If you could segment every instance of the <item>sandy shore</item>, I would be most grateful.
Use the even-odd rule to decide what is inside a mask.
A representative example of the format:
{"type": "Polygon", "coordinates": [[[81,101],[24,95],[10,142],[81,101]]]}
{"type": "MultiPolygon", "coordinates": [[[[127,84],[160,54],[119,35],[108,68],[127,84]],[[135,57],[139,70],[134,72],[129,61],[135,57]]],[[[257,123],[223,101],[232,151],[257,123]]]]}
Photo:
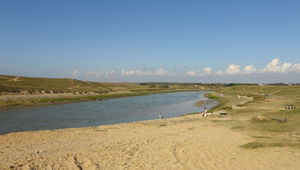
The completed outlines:
{"type": "Polygon", "coordinates": [[[225,127],[219,126],[213,123],[211,119],[218,119],[218,117],[209,117],[203,118],[198,115],[187,115],[182,117],[160,120],[153,120],[95,127],[67,129],[12,133],[0,136],[0,169],[113,169],[300,169],[300,151],[287,147],[281,148],[265,148],[249,150],[241,148],[240,146],[252,140],[249,136],[225,127]]]}

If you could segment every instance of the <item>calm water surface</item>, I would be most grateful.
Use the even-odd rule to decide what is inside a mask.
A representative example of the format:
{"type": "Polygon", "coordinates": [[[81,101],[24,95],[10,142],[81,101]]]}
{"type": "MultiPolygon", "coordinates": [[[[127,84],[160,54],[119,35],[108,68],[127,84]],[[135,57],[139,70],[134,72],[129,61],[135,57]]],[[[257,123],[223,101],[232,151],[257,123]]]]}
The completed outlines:
{"type": "MultiPolygon", "coordinates": [[[[203,111],[203,108],[194,106],[194,103],[200,100],[206,99],[203,95],[208,92],[177,92],[175,93],[171,93],[155,94],[146,96],[142,96],[122,98],[103,101],[99,101],[78,103],[46,106],[40,107],[25,108],[0,111],[0,134],[3,134],[13,132],[37,130],[46,129],[53,129],[68,128],[92,126],[97,126],[107,124],[112,124],[151,119],[157,119],[159,112],[163,113],[164,118],[169,118],[179,116],[183,114],[195,112],[203,111]]],[[[216,105],[218,101],[214,101],[205,107],[211,108],[216,105]]]]}

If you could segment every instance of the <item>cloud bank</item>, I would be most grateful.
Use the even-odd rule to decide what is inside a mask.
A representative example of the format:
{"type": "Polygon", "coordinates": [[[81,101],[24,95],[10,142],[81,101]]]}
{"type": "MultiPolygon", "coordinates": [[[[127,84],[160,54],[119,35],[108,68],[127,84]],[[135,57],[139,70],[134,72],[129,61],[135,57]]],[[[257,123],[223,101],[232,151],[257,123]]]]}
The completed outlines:
{"type": "MultiPolygon", "coordinates": [[[[275,82],[283,81],[296,82],[300,82],[300,63],[296,63],[294,64],[287,62],[282,63],[278,58],[274,58],[271,62],[266,64],[263,68],[256,68],[253,64],[245,65],[245,66],[234,64],[230,64],[223,70],[213,71],[213,68],[209,66],[193,70],[188,70],[184,72],[180,73],[177,72],[175,73],[168,71],[163,68],[153,69],[137,69],[107,70],[97,71],[93,70],[87,71],[84,75],[83,79],[93,80],[116,81],[159,81],[196,82],[202,81],[211,82],[226,82],[228,81],[237,82],[241,81],[246,82],[260,82],[264,81],[275,82]]],[[[72,73],[72,77],[83,76],[76,68],[72,73]]]]}
{"type": "MultiPolygon", "coordinates": [[[[300,73],[300,63],[293,64],[291,63],[286,62],[281,64],[281,62],[279,59],[275,58],[262,69],[258,69],[253,66],[255,65],[247,65],[243,67],[241,65],[231,64],[227,67],[225,71],[219,70],[214,73],[214,74],[219,76],[228,75],[244,75],[255,74],[274,73],[284,74],[291,73],[300,73]]],[[[197,70],[191,70],[186,73],[186,75],[191,76],[198,76],[203,75],[202,73],[197,70]]],[[[202,69],[206,75],[207,75],[212,73],[212,68],[210,67],[206,67],[202,69]]]]}

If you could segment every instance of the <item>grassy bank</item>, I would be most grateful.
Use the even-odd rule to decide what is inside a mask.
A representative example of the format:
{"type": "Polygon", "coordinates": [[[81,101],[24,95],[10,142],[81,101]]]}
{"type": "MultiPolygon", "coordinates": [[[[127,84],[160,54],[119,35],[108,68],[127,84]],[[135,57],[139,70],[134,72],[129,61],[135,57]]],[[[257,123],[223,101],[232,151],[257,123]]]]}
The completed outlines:
{"type": "Polygon", "coordinates": [[[51,103],[55,104],[62,103],[79,102],[90,101],[99,100],[100,97],[102,101],[103,100],[107,100],[110,99],[128,97],[136,96],[151,95],[149,94],[166,93],[176,92],[187,91],[192,91],[190,90],[183,90],[177,89],[179,90],[172,90],[156,91],[138,92],[125,93],[109,94],[96,95],[77,97],[67,97],[61,98],[45,99],[35,100],[36,103],[51,103]]]}
{"type": "Polygon", "coordinates": [[[198,91],[200,90],[188,89],[179,89],[175,90],[167,90],[155,91],[135,92],[127,92],[112,94],[97,94],[80,96],[68,97],[61,97],[49,98],[45,97],[38,99],[32,99],[12,100],[8,100],[4,102],[0,105],[0,109],[5,109],[19,107],[37,106],[40,105],[61,104],[70,103],[83,102],[100,100],[106,100],[110,99],[127,97],[138,96],[154,94],[163,93],[179,92],[186,91],[198,91]]]}
{"type": "Polygon", "coordinates": [[[160,93],[187,91],[194,91],[216,89],[221,85],[212,85],[193,83],[110,83],[94,82],[82,81],[74,79],[46,78],[12,76],[0,75],[0,109],[28,106],[67,103],[89,101],[96,100],[100,98],[104,100],[107,99],[124,97],[146,95],[160,93]]]}
{"type": "Polygon", "coordinates": [[[208,110],[208,112],[213,112],[221,108],[220,99],[220,94],[216,92],[213,92],[205,94],[205,97],[211,99],[218,101],[219,101],[219,104],[215,106],[208,110]]]}
{"type": "MultiPolygon", "coordinates": [[[[289,147],[300,148],[300,86],[298,85],[289,86],[281,85],[266,85],[262,86],[254,85],[235,85],[230,87],[225,87],[207,95],[207,97],[214,99],[219,100],[219,94],[220,92],[224,93],[224,106],[228,115],[227,117],[219,118],[217,117],[212,121],[220,125],[224,125],[234,130],[249,134],[253,139],[253,141],[240,147],[247,149],[252,149],[268,147],[289,147]],[[243,104],[238,104],[240,100],[238,96],[247,96],[254,99],[243,104]],[[293,109],[287,109],[285,108],[287,104],[295,106],[293,109]],[[231,109],[233,105],[237,106],[236,109],[231,109]]],[[[220,105],[218,107],[213,109],[220,109],[220,105]]]]}

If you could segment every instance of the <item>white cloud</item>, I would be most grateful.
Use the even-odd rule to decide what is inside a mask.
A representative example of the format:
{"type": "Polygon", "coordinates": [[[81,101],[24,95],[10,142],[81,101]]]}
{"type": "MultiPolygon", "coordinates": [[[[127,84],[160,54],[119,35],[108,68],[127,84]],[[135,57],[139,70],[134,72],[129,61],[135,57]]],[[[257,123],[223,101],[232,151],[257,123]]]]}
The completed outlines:
{"type": "Polygon", "coordinates": [[[127,75],[127,71],[123,69],[121,71],[121,75],[123,76],[127,75]]]}
{"type": "Polygon", "coordinates": [[[90,71],[86,72],[86,75],[89,76],[94,76],[98,77],[103,76],[109,76],[107,77],[112,76],[113,76],[117,74],[118,73],[114,70],[109,70],[111,71],[100,71],[102,72],[90,71]]]}
{"type": "Polygon", "coordinates": [[[112,70],[106,73],[108,75],[114,75],[116,73],[115,70],[112,70]]]}
{"type": "Polygon", "coordinates": [[[296,64],[292,65],[291,63],[283,63],[281,66],[280,63],[281,63],[279,59],[276,58],[274,59],[269,63],[265,66],[265,68],[260,72],[265,73],[263,72],[270,73],[289,73],[289,72],[294,70],[295,68],[297,71],[297,66],[296,64]]]}
{"type": "Polygon", "coordinates": [[[243,72],[243,73],[247,74],[256,73],[257,71],[256,67],[255,69],[253,65],[248,65],[244,67],[243,72]]]}
{"type": "Polygon", "coordinates": [[[141,76],[145,74],[143,71],[139,69],[126,71],[126,70],[123,69],[121,72],[121,75],[124,76],[141,76]]]}
{"type": "Polygon", "coordinates": [[[144,71],[140,69],[132,70],[130,70],[126,71],[125,69],[121,70],[121,76],[160,76],[171,75],[170,73],[165,70],[161,68],[159,69],[158,69],[154,71],[146,70],[144,71]]]}
{"type": "Polygon", "coordinates": [[[113,76],[117,73],[116,72],[115,70],[112,70],[108,71],[102,71],[95,74],[99,77],[100,76],[109,76],[107,77],[112,76],[113,76]]]}
{"type": "Polygon", "coordinates": [[[226,70],[225,73],[229,75],[232,75],[240,73],[240,66],[234,64],[232,64],[230,65],[229,66],[226,70]]]}
{"type": "Polygon", "coordinates": [[[206,68],[195,70],[191,70],[185,73],[185,75],[190,76],[204,76],[210,74],[211,74],[212,70],[212,68],[210,67],[204,67],[206,68]]]}
{"type": "Polygon", "coordinates": [[[192,70],[185,73],[189,76],[196,76],[196,71],[195,71],[192,70]]]}
{"type": "MultiPolygon", "coordinates": [[[[278,82],[280,78],[287,79],[296,75],[294,74],[286,76],[283,74],[294,73],[300,74],[300,63],[293,64],[288,62],[283,63],[279,59],[275,58],[269,63],[268,63],[263,67],[259,69],[252,65],[247,65],[243,66],[239,65],[231,64],[224,70],[219,70],[216,72],[212,72],[213,68],[207,67],[186,71],[188,72],[179,72],[175,73],[169,72],[162,68],[156,69],[136,69],[126,70],[124,69],[120,71],[110,70],[97,72],[92,70],[85,73],[89,78],[93,78],[97,77],[102,79],[116,79],[120,80],[133,79],[134,81],[141,80],[147,80],[151,81],[156,79],[156,76],[160,80],[173,80],[179,81],[184,80],[196,80],[198,76],[203,80],[208,79],[206,80],[223,81],[227,81],[227,78],[223,80],[220,76],[228,76],[228,83],[232,80],[243,81],[248,79],[241,80],[239,76],[247,76],[251,79],[259,81],[261,77],[278,76],[278,82]],[[267,73],[277,73],[273,75],[267,73]],[[236,77],[234,75],[240,75],[236,77]],[[250,74],[255,74],[254,76],[250,74]],[[263,75],[261,76],[257,74],[263,75]]],[[[72,76],[76,77],[81,73],[77,70],[73,70],[72,76]]],[[[295,78],[291,80],[291,82],[295,81],[299,81],[299,78],[295,78]]]]}
{"type": "Polygon", "coordinates": [[[204,73],[206,74],[210,74],[212,71],[211,67],[206,67],[204,68],[203,69],[204,73]]]}
{"type": "Polygon", "coordinates": [[[72,76],[75,77],[79,75],[81,73],[77,70],[75,70],[72,72],[72,76]]]}
{"type": "Polygon", "coordinates": [[[169,75],[169,73],[163,69],[161,68],[159,69],[157,69],[154,74],[155,75],[161,75],[159,76],[169,75]]]}
{"type": "Polygon", "coordinates": [[[294,64],[291,68],[291,71],[294,72],[300,73],[300,63],[298,63],[294,64]]]}
{"type": "Polygon", "coordinates": [[[280,70],[281,70],[279,65],[280,63],[279,59],[276,58],[272,60],[271,63],[268,63],[263,70],[263,72],[273,72],[277,73],[275,72],[280,72],[280,70]]]}
{"type": "Polygon", "coordinates": [[[281,67],[281,72],[284,73],[288,73],[289,72],[292,65],[291,63],[283,63],[283,65],[281,67]]]}
{"type": "Polygon", "coordinates": [[[223,71],[219,70],[216,72],[216,75],[222,76],[223,75],[223,71]]]}

